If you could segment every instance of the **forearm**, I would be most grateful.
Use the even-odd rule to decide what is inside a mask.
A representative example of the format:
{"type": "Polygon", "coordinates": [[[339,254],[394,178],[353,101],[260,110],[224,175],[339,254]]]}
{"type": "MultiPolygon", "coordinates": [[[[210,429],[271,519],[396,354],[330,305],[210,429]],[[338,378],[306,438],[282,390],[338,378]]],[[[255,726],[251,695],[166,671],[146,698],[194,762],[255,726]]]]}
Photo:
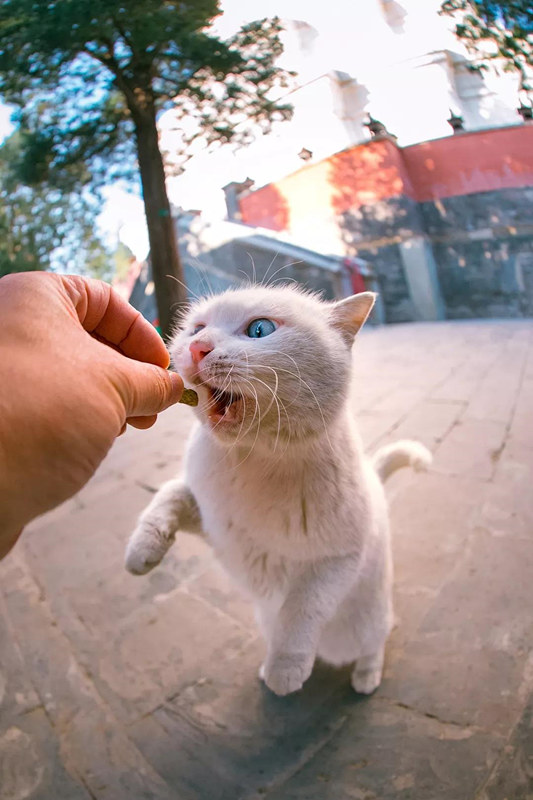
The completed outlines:
{"type": "MultiPolygon", "coordinates": [[[[62,503],[75,494],[93,473],[89,464],[80,460],[73,468],[65,458],[65,450],[71,451],[62,435],[46,437],[44,431],[34,436],[29,431],[11,432],[8,437],[2,429],[5,419],[0,425],[0,558],[7,554],[26,525],[37,517],[62,503]]],[[[22,419],[17,421],[16,427],[25,427],[22,419]]]]}
{"type": "Polygon", "coordinates": [[[25,354],[21,356],[14,347],[2,362],[2,372],[8,378],[0,390],[0,552],[5,556],[22,529],[33,519],[60,504],[72,496],[87,482],[106,453],[110,443],[105,443],[99,433],[99,420],[105,411],[98,408],[99,397],[88,399],[71,380],[70,393],[50,390],[54,383],[53,368],[40,367],[46,374],[37,381],[37,372],[25,354]]]}
{"type": "MultiPolygon", "coordinates": [[[[0,559],[4,558],[13,546],[22,532],[24,524],[22,510],[18,498],[13,496],[9,482],[2,464],[0,468],[0,559]]],[[[0,459],[2,459],[2,455],[0,451],[0,459]]]]}
{"type": "Polygon", "coordinates": [[[37,495],[31,489],[33,483],[39,482],[39,466],[34,462],[29,468],[27,457],[28,439],[27,431],[17,434],[18,420],[14,419],[13,411],[8,412],[0,403],[0,558],[4,557],[13,546],[26,524],[40,513],[37,495]]]}

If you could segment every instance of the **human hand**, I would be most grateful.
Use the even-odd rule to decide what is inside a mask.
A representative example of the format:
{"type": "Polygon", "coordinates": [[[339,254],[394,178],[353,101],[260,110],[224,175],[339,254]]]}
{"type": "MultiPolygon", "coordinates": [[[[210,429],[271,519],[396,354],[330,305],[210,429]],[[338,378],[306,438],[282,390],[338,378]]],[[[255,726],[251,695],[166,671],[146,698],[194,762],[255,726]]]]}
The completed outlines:
{"type": "Polygon", "coordinates": [[[104,283],[79,277],[34,272],[4,276],[0,282],[0,558],[9,551],[24,526],[32,519],[66,500],[87,482],[127,423],[146,429],[155,423],[158,413],[179,400],[184,389],[179,375],[165,371],[170,359],[161,338],[148,322],[104,283]]]}

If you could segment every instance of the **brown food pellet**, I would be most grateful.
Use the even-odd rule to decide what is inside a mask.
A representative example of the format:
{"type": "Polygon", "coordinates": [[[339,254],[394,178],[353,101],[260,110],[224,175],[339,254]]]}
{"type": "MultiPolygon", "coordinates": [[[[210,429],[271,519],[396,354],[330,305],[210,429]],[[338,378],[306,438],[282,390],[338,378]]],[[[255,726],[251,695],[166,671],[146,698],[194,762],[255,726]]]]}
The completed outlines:
{"type": "Polygon", "coordinates": [[[198,405],[198,394],[194,390],[185,388],[179,401],[179,402],[193,407],[198,405]]]}

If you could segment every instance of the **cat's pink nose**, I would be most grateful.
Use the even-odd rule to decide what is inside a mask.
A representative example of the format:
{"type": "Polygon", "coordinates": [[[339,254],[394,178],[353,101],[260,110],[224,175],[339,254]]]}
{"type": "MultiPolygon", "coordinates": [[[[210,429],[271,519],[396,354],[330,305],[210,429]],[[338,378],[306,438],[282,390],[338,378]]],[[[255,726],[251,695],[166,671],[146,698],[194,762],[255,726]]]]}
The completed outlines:
{"type": "Polygon", "coordinates": [[[190,343],[189,347],[192,359],[195,364],[197,364],[207,355],[213,350],[213,346],[209,342],[199,339],[201,340],[195,340],[190,343]]]}

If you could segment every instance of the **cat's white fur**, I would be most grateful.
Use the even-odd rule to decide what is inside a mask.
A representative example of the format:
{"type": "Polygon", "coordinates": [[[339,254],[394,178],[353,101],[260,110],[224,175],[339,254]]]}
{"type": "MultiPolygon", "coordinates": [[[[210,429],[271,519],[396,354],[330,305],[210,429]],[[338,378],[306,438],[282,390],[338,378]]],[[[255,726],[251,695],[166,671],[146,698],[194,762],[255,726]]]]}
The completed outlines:
{"type": "Polygon", "coordinates": [[[143,574],[159,563],[181,529],[205,535],[224,568],[253,600],[268,650],[260,674],[270,689],[281,696],[299,689],[311,673],[316,656],[332,664],[354,663],[351,683],[356,691],[370,694],[381,681],[385,642],[392,626],[392,569],[387,506],[380,478],[407,464],[422,468],[432,457],[420,443],[402,442],[377,452],[373,462],[365,457],[348,402],[351,373],[351,345],[374,303],[375,295],[366,292],[337,303],[325,303],[315,296],[287,287],[252,287],[205,299],[194,306],[170,347],[174,366],[199,393],[198,420],[188,444],[182,477],[164,484],[143,513],[127,547],[126,566],[133,574],[143,574]],[[213,395],[207,385],[243,398],[226,417],[213,411],[213,395]],[[245,335],[251,320],[269,318],[277,325],[275,332],[260,339],[245,335]],[[194,363],[190,346],[201,354],[194,363]]]}

